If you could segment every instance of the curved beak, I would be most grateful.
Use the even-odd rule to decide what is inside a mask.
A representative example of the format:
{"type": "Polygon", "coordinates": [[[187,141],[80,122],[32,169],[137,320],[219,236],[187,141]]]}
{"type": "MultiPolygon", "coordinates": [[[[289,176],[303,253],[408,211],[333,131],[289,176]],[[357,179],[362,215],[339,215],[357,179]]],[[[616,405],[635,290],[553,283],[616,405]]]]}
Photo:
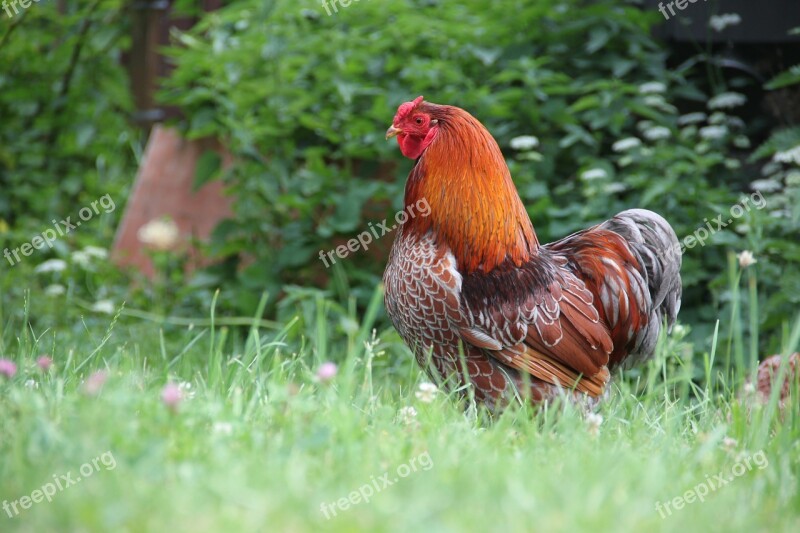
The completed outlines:
{"type": "Polygon", "coordinates": [[[401,133],[402,133],[402,130],[392,125],[393,126],[390,126],[386,133],[386,140],[395,137],[401,133]]]}

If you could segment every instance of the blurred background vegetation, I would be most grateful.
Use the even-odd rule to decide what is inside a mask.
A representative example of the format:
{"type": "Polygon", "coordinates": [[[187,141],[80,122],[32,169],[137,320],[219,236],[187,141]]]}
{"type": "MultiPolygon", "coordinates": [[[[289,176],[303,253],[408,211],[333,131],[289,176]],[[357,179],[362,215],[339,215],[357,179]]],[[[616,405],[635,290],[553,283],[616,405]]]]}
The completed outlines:
{"type": "Polygon", "coordinates": [[[489,128],[500,144],[542,242],[554,240],[636,206],[664,214],[683,238],[729,210],[745,196],[760,191],[767,203],[764,209],[752,209],[683,257],[684,300],[680,316],[697,351],[708,350],[718,318],[750,316],[743,331],[726,331],[728,320],[721,321],[722,363],[749,342],[749,355],[775,353],[800,302],[800,55],[797,32],[776,36],[779,44],[746,45],[724,33],[747,25],[747,19],[727,17],[724,1],[680,13],[684,20],[717,14],[699,33],[674,43],[663,16],[649,3],[615,0],[458,1],[428,0],[360,1],[329,15],[317,1],[141,2],[95,0],[87,2],[41,2],[10,18],[0,12],[0,248],[14,247],[105,194],[113,196],[119,209],[58,241],[52,251],[37,254],[13,267],[2,261],[0,317],[21,319],[26,290],[51,312],[36,326],[70,325],[63,311],[77,307],[102,313],[125,302],[128,310],[185,317],[204,316],[217,289],[219,316],[253,316],[282,321],[322,299],[329,302],[332,328],[347,332],[353,309],[364,309],[381,278],[392,237],[327,269],[317,257],[401,208],[404,180],[412,165],[383,135],[398,105],[417,96],[466,108],[489,128]],[[223,179],[235,201],[235,217],[220,224],[204,249],[215,265],[189,276],[169,267],[157,283],[118,269],[90,247],[109,249],[141,159],[151,124],[164,120],[190,139],[216,138],[233,154],[234,164],[223,171],[213,156],[201,158],[196,182],[223,179]],[[169,46],[155,48],[169,68],[157,72],[142,65],[142,33],[154,19],[169,32],[169,46]],[[750,249],[759,261],[741,292],[728,281],[735,253],[750,249]],[[41,268],[50,259],[63,259],[65,268],[41,268]],[[148,94],[146,86],[156,74],[158,90],[148,94]],[[266,306],[259,306],[264,290],[271,295],[266,306]],[[169,26],[169,16],[184,22],[169,26]]]}

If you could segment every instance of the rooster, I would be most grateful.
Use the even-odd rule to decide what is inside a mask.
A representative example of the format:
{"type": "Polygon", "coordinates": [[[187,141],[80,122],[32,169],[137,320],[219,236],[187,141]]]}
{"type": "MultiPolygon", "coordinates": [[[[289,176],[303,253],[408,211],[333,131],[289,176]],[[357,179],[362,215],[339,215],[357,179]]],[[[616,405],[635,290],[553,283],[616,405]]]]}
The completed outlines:
{"type": "Polygon", "coordinates": [[[603,223],[550,244],[541,245],[515,187],[497,141],[477,119],[458,107],[429,103],[420,98],[401,104],[385,137],[396,137],[402,154],[416,161],[405,186],[405,207],[424,200],[431,206],[428,216],[407,218],[397,231],[384,276],[386,310],[392,323],[431,378],[462,391],[467,383],[474,387],[475,398],[493,409],[513,401],[545,402],[562,395],[595,402],[604,392],[613,368],[646,360],[653,352],[661,327],[673,325],[681,302],[680,246],[672,227],[657,213],[640,209],[628,210],[603,223]]]}

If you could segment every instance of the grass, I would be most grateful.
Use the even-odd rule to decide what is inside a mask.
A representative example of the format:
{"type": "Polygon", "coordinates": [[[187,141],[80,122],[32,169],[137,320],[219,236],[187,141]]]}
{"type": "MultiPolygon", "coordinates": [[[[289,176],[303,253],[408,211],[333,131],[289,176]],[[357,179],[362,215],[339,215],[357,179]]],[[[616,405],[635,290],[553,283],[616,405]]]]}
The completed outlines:
{"type": "MultiPolygon", "coordinates": [[[[142,321],[134,310],[97,318],[66,310],[50,317],[39,299],[4,303],[6,310],[23,303],[24,312],[3,314],[0,354],[15,361],[20,369],[11,380],[0,379],[0,502],[18,500],[67,475],[81,480],[12,517],[0,509],[0,531],[466,531],[636,531],[797,531],[800,525],[798,405],[778,412],[776,397],[766,406],[741,400],[742,356],[727,375],[717,360],[729,339],[716,339],[710,352],[698,358],[680,330],[660,342],[655,359],[647,366],[618,377],[601,409],[602,423],[567,403],[536,410],[518,405],[495,417],[441,391],[428,404],[414,394],[425,378],[391,328],[373,332],[380,309],[380,292],[364,314],[316,295],[300,301],[295,318],[276,325],[253,321],[250,326],[229,326],[213,312],[197,326],[142,321]],[[189,382],[183,402],[173,411],[161,401],[161,391],[167,382],[189,382]],[[327,359],[337,362],[340,372],[327,384],[316,378],[316,368],[327,359]],[[109,376],[99,391],[87,390],[86,379],[100,370],[109,376]],[[41,352],[52,354],[55,367],[43,373],[34,362],[41,352]],[[718,472],[733,480],[716,489],[718,472]],[[359,492],[373,492],[368,502],[359,501],[359,492]],[[675,498],[692,499],[696,500],[676,508],[675,498]],[[51,320],[62,325],[46,330],[51,320]]],[[[799,321],[789,324],[784,353],[798,348],[799,321]]]]}

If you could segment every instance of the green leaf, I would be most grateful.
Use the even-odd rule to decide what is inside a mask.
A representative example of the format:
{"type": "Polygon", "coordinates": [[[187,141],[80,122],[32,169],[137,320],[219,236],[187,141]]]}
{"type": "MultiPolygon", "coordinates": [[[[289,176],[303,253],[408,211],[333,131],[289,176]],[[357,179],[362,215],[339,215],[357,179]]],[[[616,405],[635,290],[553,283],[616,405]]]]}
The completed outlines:
{"type": "Polygon", "coordinates": [[[219,154],[210,150],[206,150],[200,157],[197,162],[193,186],[193,190],[196,191],[203,187],[207,183],[219,177],[221,166],[221,158],[219,154]]]}

